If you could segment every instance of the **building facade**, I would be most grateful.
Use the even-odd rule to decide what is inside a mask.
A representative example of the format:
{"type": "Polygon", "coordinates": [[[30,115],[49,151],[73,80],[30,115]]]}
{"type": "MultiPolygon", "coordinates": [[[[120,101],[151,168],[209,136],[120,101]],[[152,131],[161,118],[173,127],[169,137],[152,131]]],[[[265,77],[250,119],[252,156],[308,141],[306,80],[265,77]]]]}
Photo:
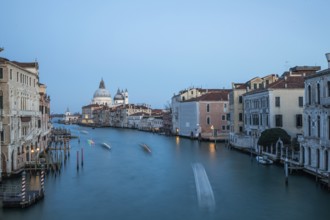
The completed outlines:
{"type": "Polygon", "coordinates": [[[257,146],[258,139],[263,131],[270,128],[282,128],[293,138],[297,138],[298,136],[303,134],[303,122],[302,118],[303,112],[304,84],[304,78],[309,75],[313,75],[321,67],[309,67],[306,66],[302,67],[297,67],[291,68],[289,72],[285,72],[278,80],[270,84],[264,89],[258,89],[247,93],[243,95],[244,111],[244,130],[246,135],[250,136],[250,146],[257,151],[261,150],[257,146]]]}
{"type": "Polygon", "coordinates": [[[25,63],[13,61],[4,58],[0,58],[0,108],[2,125],[1,138],[1,165],[0,170],[3,175],[10,175],[18,172],[24,167],[26,163],[33,161],[38,157],[39,152],[47,146],[48,137],[51,127],[49,123],[50,99],[46,92],[46,86],[39,83],[39,67],[37,62],[25,63]]]}
{"type": "Polygon", "coordinates": [[[229,95],[229,103],[230,115],[229,119],[230,133],[229,142],[231,145],[238,146],[250,145],[249,142],[249,138],[246,134],[244,130],[244,114],[243,95],[248,92],[258,89],[266,88],[270,84],[278,80],[278,76],[275,74],[271,74],[264,77],[256,77],[250,80],[245,83],[232,83],[232,90],[229,95]]]}
{"type": "Polygon", "coordinates": [[[323,175],[329,175],[330,169],[330,54],[327,54],[329,64],[329,68],[318,72],[314,75],[306,77],[305,84],[305,91],[304,124],[304,136],[300,140],[302,154],[302,158],[301,162],[306,170],[323,175]]]}
{"type": "Polygon", "coordinates": [[[198,137],[202,138],[213,139],[215,138],[220,139],[227,139],[229,131],[229,128],[227,120],[229,112],[229,103],[228,98],[229,90],[223,90],[221,89],[217,90],[213,90],[209,90],[202,94],[199,94],[197,97],[182,101],[174,101],[174,107],[172,103],[172,108],[175,113],[172,116],[173,120],[171,120],[176,122],[172,125],[175,129],[173,132],[181,136],[196,138],[198,137]]]}

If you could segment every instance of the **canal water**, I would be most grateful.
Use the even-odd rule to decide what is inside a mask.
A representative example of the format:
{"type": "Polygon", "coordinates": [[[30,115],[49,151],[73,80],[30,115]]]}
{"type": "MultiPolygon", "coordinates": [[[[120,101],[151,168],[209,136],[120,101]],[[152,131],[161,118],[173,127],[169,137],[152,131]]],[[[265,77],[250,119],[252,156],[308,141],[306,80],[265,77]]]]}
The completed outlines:
{"type": "Polygon", "coordinates": [[[44,199],[28,209],[0,209],[0,220],[34,220],[38,219],[53,220],[77,219],[81,220],[100,219],[114,219],[118,220],[135,219],[179,220],[212,219],[330,219],[330,193],[316,184],[314,178],[301,174],[289,175],[289,185],[285,186],[285,179],[283,167],[274,165],[264,166],[256,163],[255,159],[251,160],[250,155],[226,148],[223,143],[200,142],[182,138],[170,137],[128,129],[99,128],[93,129],[72,125],[65,127],[71,129],[72,134],[80,136],[80,144],[76,138],[71,141],[70,156],[62,168],[61,174],[56,176],[51,173],[46,175],[45,184],[46,195],[44,199]],[[84,164],[77,171],[76,156],[78,150],[80,159],[82,147],[84,152],[84,164]],[[151,150],[151,154],[139,145],[144,142],[151,150]],[[111,146],[111,151],[100,145],[105,142],[111,146]]]}

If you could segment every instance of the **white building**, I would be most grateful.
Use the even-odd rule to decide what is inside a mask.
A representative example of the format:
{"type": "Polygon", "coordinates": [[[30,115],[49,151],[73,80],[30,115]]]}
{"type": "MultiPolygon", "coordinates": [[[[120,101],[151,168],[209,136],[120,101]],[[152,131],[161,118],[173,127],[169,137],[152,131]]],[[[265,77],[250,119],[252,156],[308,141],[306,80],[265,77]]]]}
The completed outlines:
{"type": "Polygon", "coordinates": [[[329,68],[318,72],[314,75],[306,77],[305,84],[305,97],[304,120],[304,137],[300,140],[301,145],[302,157],[301,163],[303,164],[305,169],[316,173],[323,174],[330,172],[330,54],[327,54],[327,58],[329,63],[329,68]]]}
{"type": "Polygon", "coordinates": [[[285,72],[280,79],[270,84],[264,89],[258,89],[247,93],[243,95],[244,109],[244,129],[247,135],[251,137],[250,143],[255,150],[258,150],[257,142],[262,131],[271,128],[283,128],[293,139],[299,135],[303,134],[303,125],[302,121],[304,89],[304,77],[315,73],[320,67],[310,67],[304,66],[302,67],[297,67],[291,68],[289,72],[285,72]]]}

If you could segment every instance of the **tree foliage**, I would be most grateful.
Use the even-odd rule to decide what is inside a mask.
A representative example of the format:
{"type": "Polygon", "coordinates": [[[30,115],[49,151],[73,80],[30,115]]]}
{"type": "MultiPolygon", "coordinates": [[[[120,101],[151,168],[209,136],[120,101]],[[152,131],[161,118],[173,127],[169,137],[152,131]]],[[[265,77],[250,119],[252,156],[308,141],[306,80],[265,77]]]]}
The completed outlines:
{"type": "Polygon", "coordinates": [[[285,130],[280,128],[270,128],[272,129],[268,129],[262,132],[260,137],[258,141],[258,145],[260,145],[264,147],[274,145],[274,147],[279,138],[282,140],[283,144],[290,144],[291,142],[291,138],[285,130]]]}

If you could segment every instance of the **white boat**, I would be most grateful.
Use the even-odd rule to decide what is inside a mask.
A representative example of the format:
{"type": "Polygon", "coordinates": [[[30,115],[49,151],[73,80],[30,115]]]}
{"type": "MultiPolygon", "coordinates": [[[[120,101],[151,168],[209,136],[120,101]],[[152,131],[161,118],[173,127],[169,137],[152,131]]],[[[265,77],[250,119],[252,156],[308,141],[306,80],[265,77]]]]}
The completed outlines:
{"type": "Polygon", "coordinates": [[[257,162],[258,162],[262,164],[269,165],[269,164],[273,164],[273,161],[266,156],[256,156],[256,158],[257,162]]]}
{"type": "Polygon", "coordinates": [[[104,142],[103,141],[102,146],[103,146],[108,149],[110,150],[111,148],[111,146],[104,142]]]}

